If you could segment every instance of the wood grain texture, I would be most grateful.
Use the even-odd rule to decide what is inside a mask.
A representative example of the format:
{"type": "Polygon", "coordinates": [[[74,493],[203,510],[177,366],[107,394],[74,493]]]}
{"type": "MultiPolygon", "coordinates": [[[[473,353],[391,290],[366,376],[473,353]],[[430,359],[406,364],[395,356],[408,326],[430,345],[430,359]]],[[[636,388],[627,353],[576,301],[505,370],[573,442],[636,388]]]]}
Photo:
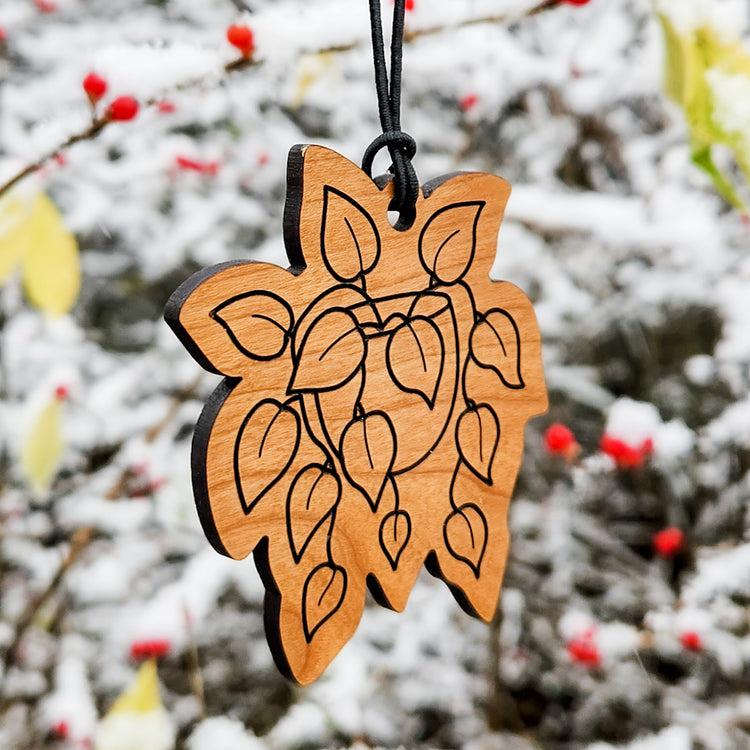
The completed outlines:
{"type": "Polygon", "coordinates": [[[547,408],[538,326],[529,299],[511,283],[490,281],[500,225],[510,189],[504,180],[487,174],[457,174],[426,184],[418,202],[416,223],[407,231],[396,231],[387,220],[392,184],[380,188],[355,165],[327,148],[297,145],[290,154],[284,234],[292,269],[250,262],[224,264],[198,273],[176,291],[166,307],[166,320],[199,364],[226,377],[208,402],[196,428],[193,450],[193,478],[197,507],[208,538],[219,552],[241,560],[253,551],[267,591],[265,622],[269,642],[280,670],[303,685],[316,679],[348,640],[360,621],[368,585],[379,603],[401,611],[422,565],[446,581],[464,610],[489,621],[496,607],[508,549],[507,510],[522,454],[525,422],[547,408]]]}

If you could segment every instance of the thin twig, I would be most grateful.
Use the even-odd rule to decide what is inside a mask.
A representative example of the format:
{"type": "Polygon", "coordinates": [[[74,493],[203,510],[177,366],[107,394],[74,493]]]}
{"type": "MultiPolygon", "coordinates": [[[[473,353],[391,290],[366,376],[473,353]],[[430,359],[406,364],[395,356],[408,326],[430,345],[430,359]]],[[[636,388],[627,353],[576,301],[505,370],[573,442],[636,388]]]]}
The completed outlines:
{"type": "Polygon", "coordinates": [[[76,531],[72,538],[70,547],[61,565],[44,591],[35,598],[16,624],[13,638],[3,658],[3,674],[6,675],[12,664],[14,656],[27,630],[32,623],[39,611],[58,589],[66,573],[79,557],[91,540],[94,531],[93,527],[82,527],[76,531]]]}
{"type": "MultiPolygon", "coordinates": [[[[555,8],[559,6],[561,0],[545,0],[520,16],[496,15],[463,20],[449,26],[435,26],[405,32],[404,42],[410,43],[422,37],[439,34],[451,29],[484,24],[500,24],[516,22],[555,8]]],[[[62,151],[79,142],[96,138],[103,129],[114,120],[108,114],[99,117],[85,130],[72,136],[34,162],[29,164],[0,186],[0,196],[26,177],[40,170],[47,162],[55,157],[62,151]]],[[[162,101],[164,95],[184,91],[204,85],[208,79],[204,77],[185,81],[175,86],[162,96],[149,99],[143,103],[147,106],[153,106],[162,101]]],[[[228,74],[259,66],[266,62],[263,58],[242,57],[224,65],[224,72],[228,74]]],[[[336,54],[351,51],[359,47],[363,41],[356,41],[349,43],[334,45],[316,50],[303,50],[303,54],[336,54]]]]}
{"type": "MultiPolygon", "coordinates": [[[[24,613],[15,624],[13,637],[2,659],[3,668],[2,672],[5,676],[12,665],[19,646],[27,631],[34,621],[39,611],[59,588],[67,572],[78,559],[94,538],[96,530],[93,526],[86,526],[78,529],[72,537],[70,549],[50,582],[44,591],[32,600],[24,613]]],[[[184,389],[174,396],[164,418],[148,431],[145,436],[145,441],[152,444],[177,413],[180,406],[195,395],[202,377],[201,372],[198,377],[184,389]]],[[[107,499],[113,500],[121,495],[128,473],[125,468],[106,495],[107,499]]],[[[0,702],[0,711],[5,709],[7,700],[0,702]]]]}

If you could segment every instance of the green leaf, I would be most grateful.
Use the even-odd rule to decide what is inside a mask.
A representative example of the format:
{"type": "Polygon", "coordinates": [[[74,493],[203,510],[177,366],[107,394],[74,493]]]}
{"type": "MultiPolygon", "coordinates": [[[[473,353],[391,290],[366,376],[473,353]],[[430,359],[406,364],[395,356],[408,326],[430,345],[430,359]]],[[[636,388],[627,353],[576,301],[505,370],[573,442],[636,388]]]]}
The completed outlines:
{"type": "Polygon", "coordinates": [[[691,155],[691,159],[693,163],[704,171],[711,179],[717,191],[731,204],[740,211],[744,210],[745,204],[731,183],[716,165],[712,158],[710,146],[703,146],[694,151],[691,155]]]}

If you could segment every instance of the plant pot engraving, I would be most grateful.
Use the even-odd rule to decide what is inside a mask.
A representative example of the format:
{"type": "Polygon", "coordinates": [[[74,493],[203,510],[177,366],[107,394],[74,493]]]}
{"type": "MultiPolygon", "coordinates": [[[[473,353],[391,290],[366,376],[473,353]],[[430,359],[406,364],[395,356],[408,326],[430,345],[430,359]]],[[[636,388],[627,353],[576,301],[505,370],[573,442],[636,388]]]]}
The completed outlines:
{"type": "Polygon", "coordinates": [[[193,450],[193,483],[199,515],[209,540],[219,552],[240,559],[253,552],[266,588],[266,629],[272,652],[281,671],[305,685],[318,677],[357,627],[368,587],[380,604],[402,610],[422,564],[447,581],[463,609],[489,620],[498,598],[507,551],[507,507],[519,465],[525,421],[547,408],[538,329],[529,300],[514,285],[489,280],[496,240],[509,189],[504,180],[485,174],[461,174],[428,184],[417,202],[417,218],[412,229],[397,232],[386,218],[393,185],[378,188],[358,167],[325,148],[311,146],[292,149],[284,229],[292,272],[263,263],[230,263],[198,273],[175,292],[167,306],[165,318],[199,364],[225,378],[208,402],[196,428],[193,450]]]}

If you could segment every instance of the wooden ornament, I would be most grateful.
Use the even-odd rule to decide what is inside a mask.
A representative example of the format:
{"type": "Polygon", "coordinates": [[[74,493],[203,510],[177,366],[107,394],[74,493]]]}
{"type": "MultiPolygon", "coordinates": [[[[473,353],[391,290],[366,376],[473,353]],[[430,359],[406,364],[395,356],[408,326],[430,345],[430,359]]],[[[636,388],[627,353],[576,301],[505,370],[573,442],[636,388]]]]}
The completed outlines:
{"type": "Polygon", "coordinates": [[[207,403],[196,428],[191,459],[197,510],[207,537],[219,552],[240,560],[252,552],[266,588],[265,618],[268,640],[280,671],[304,685],[316,679],[353,634],[362,615],[367,588],[381,605],[402,611],[422,565],[447,583],[460,605],[471,614],[489,620],[496,608],[508,547],[507,509],[522,455],[525,422],[547,408],[538,326],[529,299],[511,283],[490,280],[499,228],[511,187],[502,179],[488,174],[460,173],[425,184],[416,205],[416,221],[406,232],[394,229],[387,218],[393,182],[378,185],[355,165],[334,152],[318,146],[297,146],[290,152],[284,234],[291,269],[258,262],[225,263],[195,274],[172,295],[164,317],[194,358],[205,368],[225,376],[207,403]]]}

